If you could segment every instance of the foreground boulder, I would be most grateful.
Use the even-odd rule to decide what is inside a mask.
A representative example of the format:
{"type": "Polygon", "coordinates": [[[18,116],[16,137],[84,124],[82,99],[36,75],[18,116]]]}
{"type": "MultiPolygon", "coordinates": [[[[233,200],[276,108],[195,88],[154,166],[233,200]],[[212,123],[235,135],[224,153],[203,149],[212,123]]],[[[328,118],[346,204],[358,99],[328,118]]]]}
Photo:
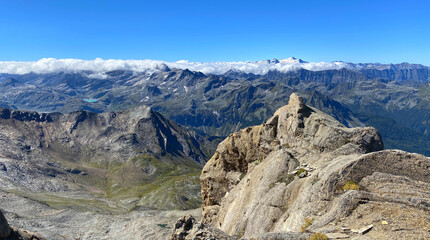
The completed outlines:
{"type": "Polygon", "coordinates": [[[281,108],[263,125],[247,128],[231,135],[219,145],[216,152],[204,168],[201,175],[203,206],[203,223],[221,230],[231,236],[235,236],[245,239],[288,239],[295,234],[296,239],[309,236],[302,234],[319,233],[330,236],[352,237],[365,235],[369,238],[379,239],[383,238],[402,239],[430,238],[430,159],[424,156],[396,150],[384,150],[380,134],[373,128],[348,128],[318,110],[305,105],[302,98],[296,94],[292,94],[288,105],[281,108]],[[367,231],[358,231],[366,227],[367,231]]]}

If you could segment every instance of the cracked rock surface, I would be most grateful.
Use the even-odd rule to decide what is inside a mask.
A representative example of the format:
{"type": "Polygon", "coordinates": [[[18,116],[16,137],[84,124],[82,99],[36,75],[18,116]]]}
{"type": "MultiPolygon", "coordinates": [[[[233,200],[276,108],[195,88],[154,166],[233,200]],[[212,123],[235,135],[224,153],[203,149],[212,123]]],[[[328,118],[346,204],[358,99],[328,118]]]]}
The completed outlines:
{"type": "Polygon", "coordinates": [[[203,223],[218,228],[231,236],[254,239],[266,239],[267,234],[296,233],[344,233],[350,238],[366,237],[372,239],[426,239],[430,237],[430,159],[422,155],[396,150],[384,150],[380,134],[373,128],[348,128],[327,115],[316,109],[306,106],[299,95],[292,94],[288,105],[281,108],[267,121],[262,125],[247,128],[232,134],[221,143],[213,156],[204,167],[201,177],[203,204],[203,223]],[[314,168],[310,176],[301,178],[294,172],[303,162],[314,168]],[[373,226],[360,234],[358,231],[346,231],[342,229],[360,229],[369,225],[373,226]]]}

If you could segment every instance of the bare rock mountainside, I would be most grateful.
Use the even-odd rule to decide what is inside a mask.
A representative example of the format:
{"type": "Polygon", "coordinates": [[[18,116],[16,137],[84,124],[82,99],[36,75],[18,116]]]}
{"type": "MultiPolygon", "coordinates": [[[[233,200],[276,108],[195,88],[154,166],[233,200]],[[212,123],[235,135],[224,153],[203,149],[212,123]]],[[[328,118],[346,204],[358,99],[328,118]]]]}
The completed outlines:
{"type": "Polygon", "coordinates": [[[261,125],[247,128],[232,134],[219,145],[215,153],[205,166],[200,177],[202,189],[203,207],[202,223],[198,223],[192,216],[182,218],[177,223],[170,239],[328,239],[398,239],[430,239],[430,159],[422,155],[396,150],[384,150],[380,134],[373,127],[355,128],[348,128],[332,118],[316,109],[306,106],[302,98],[296,94],[292,94],[288,104],[275,112],[274,116],[261,125]]]}
{"type": "Polygon", "coordinates": [[[126,212],[136,208],[165,210],[174,209],[189,209],[198,207],[201,203],[199,180],[199,172],[214,148],[206,138],[176,124],[145,106],[121,112],[108,112],[100,114],[83,111],[72,112],[68,114],[27,112],[18,110],[0,109],[0,190],[7,193],[12,193],[47,204],[52,207],[72,206],[79,210],[95,210],[103,212],[126,212]]]}

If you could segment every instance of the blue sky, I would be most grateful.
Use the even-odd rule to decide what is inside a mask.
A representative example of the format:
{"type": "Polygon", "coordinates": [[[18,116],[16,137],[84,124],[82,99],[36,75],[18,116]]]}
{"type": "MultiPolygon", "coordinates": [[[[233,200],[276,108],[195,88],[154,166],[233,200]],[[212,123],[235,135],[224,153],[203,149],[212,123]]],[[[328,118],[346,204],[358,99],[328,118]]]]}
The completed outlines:
{"type": "Polygon", "coordinates": [[[252,61],[275,58],[286,58],[293,56],[309,61],[335,61],[397,63],[405,61],[430,65],[430,1],[380,1],[354,0],[332,1],[232,1],[105,1],[55,0],[49,1],[1,0],[0,5],[0,61],[32,61],[47,57],[66,58],[93,59],[99,57],[105,59],[152,59],[170,61],[185,59],[192,61],[252,61]]]}

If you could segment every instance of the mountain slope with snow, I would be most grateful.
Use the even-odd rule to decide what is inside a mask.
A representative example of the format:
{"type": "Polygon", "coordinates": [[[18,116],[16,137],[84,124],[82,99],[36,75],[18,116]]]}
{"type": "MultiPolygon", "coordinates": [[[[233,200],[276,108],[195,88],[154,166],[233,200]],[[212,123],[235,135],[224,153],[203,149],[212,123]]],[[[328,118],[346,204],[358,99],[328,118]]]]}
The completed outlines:
{"type": "MultiPolygon", "coordinates": [[[[265,74],[270,71],[290,72],[300,69],[304,69],[312,71],[333,70],[338,70],[344,68],[352,70],[371,69],[381,70],[395,68],[404,66],[404,63],[395,65],[389,64],[356,64],[339,61],[329,62],[308,62],[292,57],[279,60],[278,59],[258,61],[258,62],[243,61],[229,62],[194,62],[183,60],[171,62],[156,60],[132,60],[110,59],[105,60],[99,58],[92,60],[44,58],[37,61],[24,62],[12,61],[6,61],[0,62],[0,73],[15,74],[22,74],[33,73],[40,74],[64,72],[72,73],[83,71],[87,71],[88,76],[95,78],[102,77],[106,77],[107,72],[119,70],[138,72],[151,72],[163,70],[167,68],[174,69],[188,69],[192,71],[197,71],[206,74],[223,74],[230,70],[236,70],[246,73],[261,74],[265,74]]],[[[424,69],[428,69],[428,67],[416,64],[410,65],[415,68],[424,69]]]]}
{"type": "Polygon", "coordinates": [[[357,64],[341,62],[325,63],[308,63],[300,59],[290,58],[289,59],[254,62],[240,62],[196,63],[184,61],[172,62],[145,60],[86,60],[68,59],[64,60],[46,59],[37,62],[15,63],[8,65],[4,62],[0,62],[0,69],[10,73],[0,73],[0,107],[45,112],[59,111],[65,113],[78,110],[98,112],[124,110],[141,105],[147,105],[160,112],[170,119],[203,133],[213,136],[225,136],[243,127],[260,124],[278,108],[286,104],[286,100],[291,92],[300,92],[305,96],[309,104],[329,113],[344,124],[351,126],[372,125],[380,131],[388,148],[395,148],[430,155],[430,123],[429,119],[430,105],[430,72],[428,67],[422,65],[405,63],[397,64],[357,64]],[[306,67],[318,69],[331,68],[315,71],[306,69],[306,67]],[[30,69],[34,72],[23,74],[12,74],[19,72],[28,72],[30,69]],[[213,74],[219,72],[224,74],[213,74]]]}

